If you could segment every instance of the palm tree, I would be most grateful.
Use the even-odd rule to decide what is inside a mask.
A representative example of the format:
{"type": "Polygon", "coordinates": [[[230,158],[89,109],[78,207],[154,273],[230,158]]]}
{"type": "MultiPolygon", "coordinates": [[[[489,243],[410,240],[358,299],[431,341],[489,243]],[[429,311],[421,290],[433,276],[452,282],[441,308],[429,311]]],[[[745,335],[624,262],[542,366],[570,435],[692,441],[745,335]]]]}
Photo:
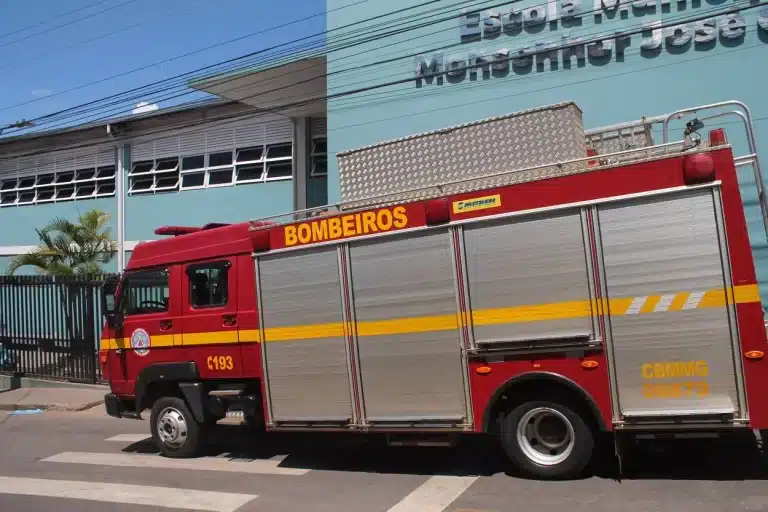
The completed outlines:
{"type": "Polygon", "coordinates": [[[118,246],[111,238],[110,228],[106,227],[111,217],[108,213],[94,209],[78,216],[78,224],[63,218],[56,218],[42,229],[35,230],[41,242],[33,251],[15,257],[10,263],[7,270],[8,275],[12,275],[20,268],[26,266],[34,266],[39,274],[53,276],[71,276],[80,275],[97,276],[102,274],[101,265],[109,263],[115,256],[118,246]]]}
{"type": "MultiPolygon", "coordinates": [[[[30,266],[35,268],[38,274],[53,277],[54,282],[59,281],[57,286],[66,319],[65,328],[71,346],[80,346],[87,351],[84,329],[88,329],[86,321],[74,321],[76,308],[78,301],[90,311],[94,311],[94,297],[90,294],[82,293],[84,289],[78,278],[99,278],[103,273],[101,265],[109,263],[117,252],[117,243],[111,239],[110,230],[107,226],[111,215],[102,211],[94,209],[78,216],[77,224],[63,218],[56,218],[42,229],[36,229],[40,242],[36,248],[28,253],[16,256],[10,263],[7,270],[8,275],[13,275],[21,267],[30,266]]],[[[68,362],[72,371],[74,368],[74,353],[70,352],[68,362]]]]}

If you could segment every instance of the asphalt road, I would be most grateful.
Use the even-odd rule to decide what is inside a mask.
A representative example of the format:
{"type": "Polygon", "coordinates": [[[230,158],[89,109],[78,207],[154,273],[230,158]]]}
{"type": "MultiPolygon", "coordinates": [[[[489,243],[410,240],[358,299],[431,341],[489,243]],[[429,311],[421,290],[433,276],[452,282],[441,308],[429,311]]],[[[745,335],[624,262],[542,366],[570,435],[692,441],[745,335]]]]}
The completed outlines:
{"type": "Polygon", "coordinates": [[[51,412],[34,415],[0,415],[0,510],[33,510],[37,512],[148,511],[275,512],[507,512],[535,510],[539,512],[646,512],[653,509],[686,512],[768,510],[768,463],[748,439],[728,442],[693,441],[659,452],[638,452],[627,462],[620,480],[611,456],[596,465],[595,474],[579,481],[557,482],[529,481],[507,473],[496,445],[471,439],[455,448],[385,448],[378,439],[324,435],[270,434],[252,437],[239,427],[222,425],[207,457],[183,462],[159,457],[147,440],[148,422],[110,419],[99,409],[75,413],[51,412]]]}

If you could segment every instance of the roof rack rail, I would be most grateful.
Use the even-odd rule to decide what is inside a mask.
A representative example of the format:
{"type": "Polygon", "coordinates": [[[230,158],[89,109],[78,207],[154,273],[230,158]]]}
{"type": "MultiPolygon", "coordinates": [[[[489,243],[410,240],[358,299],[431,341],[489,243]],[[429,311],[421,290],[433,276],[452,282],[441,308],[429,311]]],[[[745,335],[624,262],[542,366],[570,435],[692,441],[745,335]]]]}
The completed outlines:
{"type": "MultiPolygon", "coordinates": [[[[680,110],[665,114],[584,131],[585,146],[596,151],[596,156],[589,150],[586,157],[537,165],[528,168],[444,181],[446,182],[415,188],[408,192],[417,193],[413,199],[423,200],[451,193],[457,184],[470,182],[476,184],[475,189],[488,188],[487,184],[492,178],[515,173],[519,175],[526,171],[538,173],[552,168],[562,173],[564,166],[583,167],[577,172],[587,172],[608,166],[627,164],[645,159],[662,157],[685,148],[684,141],[670,141],[670,121],[681,121],[685,116],[715,110],[712,114],[696,117],[701,122],[726,117],[735,116],[741,120],[746,133],[746,139],[749,153],[735,156],[736,168],[746,166],[752,167],[765,236],[768,242],[768,202],[755,139],[752,114],[742,101],[729,100],[680,110]],[[652,136],[655,125],[661,125],[662,136],[660,141],[655,141],[652,136]],[[601,165],[579,165],[595,161],[597,155],[601,165]]],[[[338,202],[249,220],[251,231],[303,220],[319,215],[330,215],[343,212],[349,213],[365,209],[406,202],[398,199],[395,193],[385,193],[345,202],[338,202]]]]}

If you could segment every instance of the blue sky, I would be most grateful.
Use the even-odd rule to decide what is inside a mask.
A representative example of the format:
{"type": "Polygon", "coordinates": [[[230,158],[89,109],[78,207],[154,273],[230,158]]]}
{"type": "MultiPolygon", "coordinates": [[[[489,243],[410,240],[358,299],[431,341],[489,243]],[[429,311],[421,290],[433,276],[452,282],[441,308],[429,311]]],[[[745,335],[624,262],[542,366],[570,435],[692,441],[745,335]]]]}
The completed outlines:
{"type": "MultiPolygon", "coordinates": [[[[31,119],[215,63],[323,31],[325,27],[325,0],[286,0],[279,2],[256,0],[0,0],[0,74],[3,78],[0,88],[0,127],[24,119],[31,119]],[[265,30],[266,32],[189,56],[86,87],[78,87],[180,55],[265,30]],[[311,16],[308,20],[272,30],[276,26],[311,16]]],[[[158,103],[160,108],[200,98],[200,93],[158,103]]],[[[111,108],[125,116],[130,106],[122,104],[111,108]]]]}

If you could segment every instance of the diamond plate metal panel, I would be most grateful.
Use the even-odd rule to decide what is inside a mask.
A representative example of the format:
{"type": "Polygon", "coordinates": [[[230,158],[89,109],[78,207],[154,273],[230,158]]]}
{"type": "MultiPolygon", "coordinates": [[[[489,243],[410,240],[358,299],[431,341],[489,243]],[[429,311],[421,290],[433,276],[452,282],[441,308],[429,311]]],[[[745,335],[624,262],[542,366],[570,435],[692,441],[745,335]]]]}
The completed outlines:
{"type": "Polygon", "coordinates": [[[521,174],[513,171],[586,157],[585,133],[583,127],[581,110],[572,102],[565,102],[393,140],[336,154],[340,172],[341,197],[346,209],[382,202],[369,199],[387,194],[387,202],[420,199],[434,195],[436,185],[449,184],[441,189],[445,193],[454,193],[539,179],[571,173],[586,168],[586,162],[537,169],[521,174]],[[464,181],[499,174],[506,173],[476,182],[464,181]]]}
{"type": "Polygon", "coordinates": [[[599,130],[587,134],[587,143],[596,150],[598,154],[605,154],[652,146],[654,143],[650,125],[640,124],[641,125],[625,129],[615,129],[599,130]]]}

